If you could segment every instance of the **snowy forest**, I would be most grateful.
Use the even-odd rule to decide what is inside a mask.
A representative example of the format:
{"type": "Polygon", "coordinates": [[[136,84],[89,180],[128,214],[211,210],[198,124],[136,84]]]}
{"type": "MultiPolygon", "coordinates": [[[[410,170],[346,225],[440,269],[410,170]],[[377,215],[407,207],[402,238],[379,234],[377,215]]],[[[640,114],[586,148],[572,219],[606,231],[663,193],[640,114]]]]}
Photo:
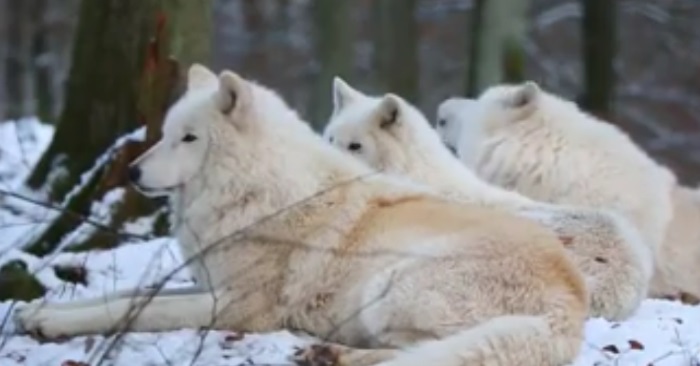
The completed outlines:
{"type": "MultiPolygon", "coordinates": [[[[337,74],[367,92],[393,92],[416,104],[432,121],[438,103],[451,96],[475,96],[495,83],[534,80],[547,90],[577,102],[583,109],[622,128],[657,161],[671,168],[685,186],[700,184],[700,2],[691,0],[177,0],[0,0],[0,319],[4,318],[0,340],[0,365],[96,365],[108,362],[118,365],[233,365],[280,364],[288,350],[307,341],[288,332],[245,335],[228,332],[202,333],[195,329],[163,334],[130,334],[125,339],[103,336],[73,338],[54,347],[14,333],[11,314],[17,304],[43,298],[56,302],[98,296],[106,292],[138,286],[181,286],[191,283],[170,232],[170,211],[164,200],[144,197],[128,184],[127,166],[157,140],[166,110],[182,92],[188,67],[199,62],[217,71],[227,68],[272,87],[320,132],[332,112],[332,80],[337,74]]],[[[700,313],[692,300],[682,302],[651,300],[627,325],[592,319],[585,332],[591,346],[575,365],[700,365],[700,332],[695,329],[700,313]]]]}

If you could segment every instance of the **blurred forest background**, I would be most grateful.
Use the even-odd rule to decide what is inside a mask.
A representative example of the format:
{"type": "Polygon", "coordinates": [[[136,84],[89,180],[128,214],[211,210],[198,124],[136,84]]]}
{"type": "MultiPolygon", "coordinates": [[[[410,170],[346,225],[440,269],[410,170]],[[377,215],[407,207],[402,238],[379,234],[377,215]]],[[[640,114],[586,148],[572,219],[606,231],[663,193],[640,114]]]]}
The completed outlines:
{"type": "Polygon", "coordinates": [[[114,247],[125,241],[147,238],[122,231],[128,220],[156,215],[152,235],[164,235],[167,230],[167,209],[135,193],[126,183],[125,166],[156,140],[165,110],[182,89],[183,72],[194,62],[204,63],[216,70],[231,69],[274,88],[315,127],[320,130],[330,115],[332,77],[337,74],[367,93],[395,92],[417,104],[432,120],[438,103],[453,95],[475,96],[486,87],[499,82],[535,80],[548,90],[578,102],[583,108],[623,128],[654,157],[674,170],[684,184],[700,183],[700,26],[700,0],[159,0],[0,0],[0,121],[18,121],[33,116],[57,126],[51,143],[24,184],[35,195],[31,200],[3,189],[0,193],[0,206],[19,215],[22,211],[2,199],[12,197],[57,208],[61,212],[17,245],[35,256],[45,256],[58,250],[83,250],[114,247]],[[106,222],[91,219],[91,205],[116,188],[127,192],[106,222]],[[99,229],[75,239],[73,234],[87,223],[99,229]],[[122,139],[144,125],[144,139],[122,139]]]}
{"type": "MultiPolygon", "coordinates": [[[[316,0],[212,0],[210,66],[216,69],[231,68],[278,89],[307,119],[318,125],[328,119],[331,75],[338,73],[363,90],[381,92],[393,90],[415,102],[431,117],[437,104],[448,95],[473,93],[500,78],[497,71],[487,70],[500,65],[487,48],[503,48],[499,40],[505,32],[522,33],[505,45],[509,65],[504,65],[506,77],[534,79],[558,94],[589,104],[628,132],[659,160],[671,166],[687,184],[700,182],[700,27],[695,26],[700,16],[700,2],[689,0],[528,0],[364,0],[342,1],[316,0]],[[586,82],[586,59],[593,57],[590,79],[599,79],[586,82]],[[591,8],[591,21],[584,16],[586,6],[591,8]],[[593,55],[586,55],[586,36],[593,55]],[[486,63],[480,67],[470,66],[470,61],[486,63]],[[481,47],[482,57],[475,57],[481,47]],[[587,86],[592,96],[586,98],[587,86]]],[[[38,114],[43,121],[56,121],[66,98],[66,85],[79,16],[79,0],[0,0],[0,120],[38,114]]]]}

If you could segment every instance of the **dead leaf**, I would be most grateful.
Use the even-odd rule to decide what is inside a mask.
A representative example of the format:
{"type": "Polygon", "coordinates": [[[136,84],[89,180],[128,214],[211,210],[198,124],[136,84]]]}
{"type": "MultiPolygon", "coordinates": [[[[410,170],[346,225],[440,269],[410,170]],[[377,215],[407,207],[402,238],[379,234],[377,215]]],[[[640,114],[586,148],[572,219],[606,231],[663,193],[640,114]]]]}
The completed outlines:
{"type": "Polygon", "coordinates": [[[90,365],[86,363],[81,361],[67,360],[61,364],[61,366],[88,366],[90,365]]]}
{"type": "Polygon", "coordinates": [[[631,349],[638,350],[644,350],[645,348],[643,344],[642,345],[639,341],[633,340],[628,340],[628,342],[630,346],[631,349]]]}
{"type": "Polygon", "coordinates": [[[241,340],[244,339],[245,335],[244,333],[231,333],[227,335],[226,335],[224,339],[227,342],[236,342],[241,340]]]}
{"type": "Polygon", "coordinates": [[[683,291],[680,295],[680,301],[685,304],[693,305],[697,305],[700,304],[700,298],[699,298],[694,295],[690,293],[684,292],[683,291]]]}
{"type": "Polygon", "coordinates": [[[605,351],[616,354],[619,354],[620,352],[618,348],[614,345],[609,345],[604,347],[603,346],[602,350],[605,351]]]}

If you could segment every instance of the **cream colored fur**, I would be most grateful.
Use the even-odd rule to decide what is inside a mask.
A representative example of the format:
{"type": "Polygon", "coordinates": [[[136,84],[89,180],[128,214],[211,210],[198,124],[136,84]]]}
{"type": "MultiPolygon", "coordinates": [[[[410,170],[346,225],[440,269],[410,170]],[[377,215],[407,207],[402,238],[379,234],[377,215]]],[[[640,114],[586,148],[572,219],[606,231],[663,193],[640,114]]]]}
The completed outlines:
{"type": "Polygon", "coordinates": [[[625,220],[612,213],[576,207],[567,207],[537,202],[522,195],[489,184],[480,179],[462,164],[442,143],[421,112],[398,96],[389,93],[381,97],[363,95],[339,78],[335,78],[333,94],[336,107],[324,132],[324,137],[334,145],[368,163],[379,170],[405,177],[430,187],[448,198],[505,210],[532,219],[557,233],[563,240],[572,259],[586,276],[591,299],[591,315],[619,321],[631,315],[646,296],[652,269],[652,258],[635,228],[625,220]]]}
{"type": "MultiPolygon", "coordinates": [[[[671,191],[676,178],[665,168],[656,163],[617,127],[599,120],[583,112],[573,103],[541,90],[534,81],[518,85],[501,85],[488,88],[477,101],[451,97],[438,107],[438,119],[446,120],[446,125],[457,124],[461,126],[450,128],[460,131],[457,145],[458,155],[463,162],[474,169],[479,176],[491,183],[514,190],[539,201],[611,209],[629,219],[640,231],[649,249],[656,256],[672,216],[671,191]]],[[[439,130],[446,142],[456,138],[445,135],[446,127],[439,130]]]]}
{"type": "MultiPolygon", "coordinates": [[[[327,145],[274,93],[227,70],[217,77],[200,65],[190,69],[189,90],[168,112],[161,142],[132,164],[142,172],[134,184],[151,195],[172,194],[180,217],[176,233],[186,254],[208,249],[199,272],[214,291],[197,295],[156,296],[132,326],[135,331],[151,331],[208,326],[250,332],[265,332],[285,328],[298,329],[340,344],[342,365],[471,365],[508,365],[531,366],[566,365],[579,353],[587,306],[585,283],[553,234],[526,220],[492,210],[442,200],[416,185],[380,174],[373,174],[367,166],[327,145]],[[194,154],[172,166],[167,162],[176,157],[182,157],[194,154]],[[406,354],[396,350],[408,347],[406,354]]],[[[18,312],[17,321],[25,329],[53,336],[105,332],[127,311],[123,300],[112,298],[106,304],[95,301],[60,306],[31,304],[18,312]]]]}
{"type": "Polygon", "coordinates": [[[650,295],[654,297],[662,297],[681,298],[688,301],[697,302],[700,297],[700,272],[698,268],[700,261],[700,191],[696,188],[678,186],[673,189],[672,197],[673,201],[673,216],[659,254],[655,274],[651,283],[650,295]]]}

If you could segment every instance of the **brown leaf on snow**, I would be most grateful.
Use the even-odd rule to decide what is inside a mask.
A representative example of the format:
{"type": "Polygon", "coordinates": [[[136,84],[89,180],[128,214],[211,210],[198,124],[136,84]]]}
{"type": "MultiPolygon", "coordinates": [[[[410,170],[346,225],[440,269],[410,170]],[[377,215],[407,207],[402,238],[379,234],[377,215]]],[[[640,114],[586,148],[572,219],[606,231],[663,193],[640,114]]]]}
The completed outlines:
{"type": "Polygon", "coordinates": [[[63,366],[90,366],[90,365],[84,362],[80,361],[66,360],[60,365],[63,366]]]}
{"type": "Polygon", "coordinates": [[[241,340],[245,338],[245,333],[241,332],[242,333],[230,333],[226,335],[223,339],[219,341],[219,346],[223,349],[229,349],[233,347],[233,343],[234,343],[241,340]]]}
{"type": "Polygon", "coordinates": [[[633,340],[628,340],[628,342],[630,346],[631,349],[638,350],[642,350],[645,348],[643,344],[642,345],[639,341],[633,340]]]}
{"type": "Polygon", "coordinates": [[[692,305],[696,305],[700,304],[700,298],[699,298],[694,295],[690,293],[684,292],[683,291],[680,295],[680,301],[685,304],[692,305]]]}
{"type": "Polygon", "coordinates": [[[604,347],[603,346],[602,350],[605,351],[616,354],[619,354],[620,352],[618,348],[614,345],[609,345],[604,347]]]}
{"type": "Polygon", "coordinates": [[[232,333],[227,335],[226,335],[224,339],[227,342],[236,342],[241,340],[245,338],[245,334],[243,333],[232,333]]]}

